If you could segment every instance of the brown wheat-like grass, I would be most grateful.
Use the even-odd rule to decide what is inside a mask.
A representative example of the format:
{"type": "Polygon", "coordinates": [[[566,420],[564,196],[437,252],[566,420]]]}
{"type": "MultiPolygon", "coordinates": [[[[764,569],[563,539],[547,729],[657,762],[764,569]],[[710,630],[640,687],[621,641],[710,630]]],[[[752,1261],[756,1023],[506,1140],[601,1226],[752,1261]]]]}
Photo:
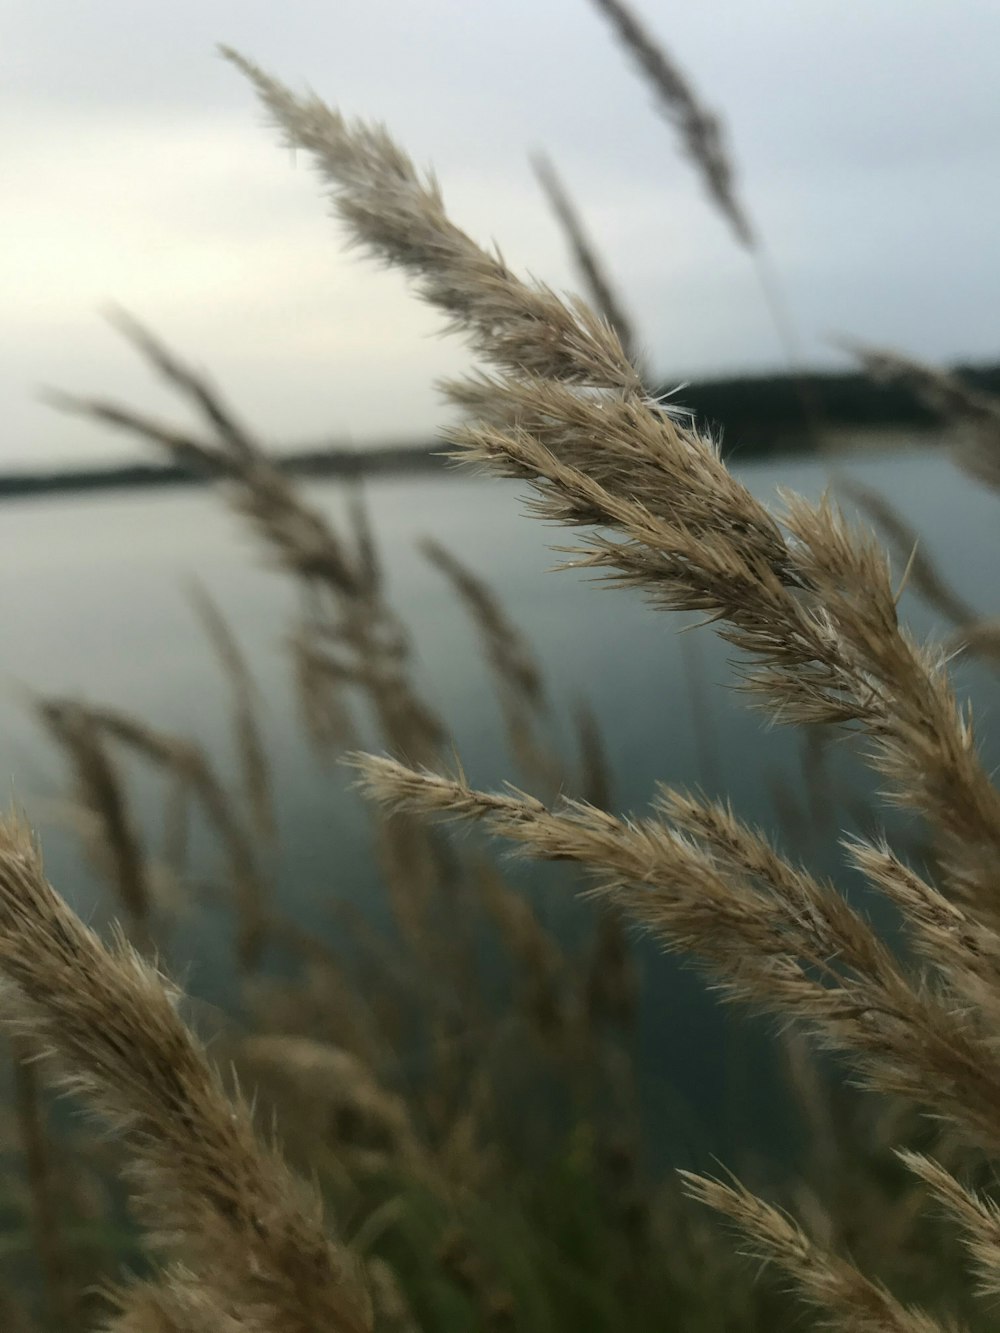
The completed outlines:
{"type": "Polygon", "coordinates": [[[567,240],[572,256],[594,308],[616,332],[630,360],[640,368],[639,348],[632,321],[619,294],[586,231],[575,207],[552,162],[543,154],[537,154],[533,159],[534,170],[551,208],[567,240]]]}
{"type": "MultiPolygon", "coordinates": [[[[896,613],[901,590],[872,534],[849,524],[829,500],[767,508],[726,470],[711,440],[645,392],[628,325],[553,175],[542,176],[594,291],[598,310],[524,279],[450,221],[436,180],[420,174],[388,133],[291,91],[231,51],[290,144],[310,153],[354,244],[407,272],[483,363],[445,391],[468,417],[450,436],[462,455],[529,484],[538,516],[583,532],[569,562],[644,592],[658,607],[702,612],[741,653],[746,687],[773,720],[857,734],[890,799],[923,816],[934,850],[923,867],[873,835],[844,845],[846,859],[899,912],[911,957],[903,961],[841,893],[723,805],[663,787],[646,816],[611,814],[610,780],[597,725],[584,708],[577,715],[585,801],[548,793],[579,789],[544,737],[548,693],[530,648],[486,583],[436,542],[424,548],[473,618],[521,772],[546,797],[480,791],[440,772],[447,728],[416,687],[408,631],[390,603],[365,507],[356,496],[343,532],[303,498],[210,384],[134,322],[119,316],[124,332],[201,419],[200,435],[104,400],[61,400],[208,473],[302,593],[301,621],[291,638],[306,728],[322,749],[348,748],[370,723],[391,757],[359,756],[396,936],[391,945],[344,907],[335,918],[353,958],[286,919],[266,891],[257,849],[273,835],[269,771],[250,672],[221,612],[204,591],[196,604],[231,686],[245,810],[199,747],[113,708],[44,699],[39,710],[69,758],[135,943],[101,944],[46,884],[32,840],[13,820],[0,825],[0,960],[9,1026],[116,1131],[129,1157],[128,1183],[156,1270],[116,1291],[107,1333],[439,1333],[423,1304],[443,1287],[455,1327],[550,1327],[522,1272],[536,1262],[565,1303],[597,1264],[610,1275],[616,1327],[681,1319],[698,1271],[708,1328],[745,1328],[752,1303],[703,1227],[668,1189],[655,1198],[641,1177],[636,1084],[626,1045],[636,1019],[636,981],[624,924],[635,919],[666,947],[692,955],[726,996],[799,1026],[840,1053],[887,1102],[871,1132],[880,1149],[912,1142],[901,1108],[919,1103],[939,1126],[932,1153],[903,1151],[894,1165],[906,1183],[888,1198],[843,1159],[842,1131],[794,1034],[786,1040],[795,1091],[813,1129],[818,1191],[802,1180],[793,1194],[802,1224],[742,1186],[684,1175],[689,1194],[736,1224],[756,1255],[775,1264],[830,1327],[862,1333],[928,1333],[957,1326],[897,1298],[877,1276],[879,1253],[919,1255],[914,1219],[930,1194],[957,1228],[983,1295],[1000,1290],[1000,1224],[991,1195],[963,1173],[1000,1155],[1000,906],[1000,798],[978,757],[971,716],[947,677],[947,650],[916,644],[896,613]],[[246,1030],[217,1043],[235,1070],[224,1078],[179,1013],[179,995],[154,965],[149,865],[111,747],[131,748],[164,770],[174,785],[176,862],[182,864],[183,802],[197,799],[226,851],[236,899],[246,1030]],[[520,1074],[538,1052],[585,1115],[551,1205],[596,1210],[596,1249],[574,1269],[525,1228],[516,1263],[504,1252],[501,1216],[551,1163],[519,1160],[534,1125],[503,1126],[499,1072],[520,1074]],[[428,828],[434,817],[478,824],[537,859],[572,863],[589,877],[602,914],[583,965],[498,867],[428,828]],[[490,922],[511,975],[511,1011],[491,1017],[477,949],[482,918],[490,922]],[[336,1199],[343,1241],[325,1225],[319,1194],[294,1176],[275,1143],[336,1199]],[[875,1242],[855,1258],[850,1213],[880,1199],[875,1242]],[[297,964],[290,976],[261,972],[263,945],[297,964]],[[424,1069],[407,1081],[415,1036],[424,1069]],[[594,1198],[571,1194],[580,1170],[594,1198]]],[[[715,120],[622,3],[598,0],[655,84],[737,238],[757,251],[715,120]]],[[[60,1318],[74,1308],[33,1066],[21,1065],[18,1108],[36,1243],[60,1318]]],[[[920,583],[970,638],[983,629],[916,556],[903,577],[920,583]]]]}
{"type": "Polygon", "coordinates": [[[956,375],[890,350],[848,341],[842,345],[855,356],[869,376],[879,382],[900,384],[907,387],[937,416],[958,426],[958,442],[952,450],[956,461],[974,477],[994,489],[1000,489],[1000,400],[994,395],[971,388],[956,375]]]}
{"type": "MultiPolygon", "coordinates": [[[[51,1057],[55,1073],[122,1135],[132,1155],[131,1183],[137,1209],[159,1251],[189,1270],[193,1287],[166,1280],[154,1299],[175,1307],[182,1291],[238,1328],[270,1333],[315,1333],[320,1327],[359,1333],[371,1327],[369,1299],[351,1258],[324,1230],[317,1199],[293,1177],[275,1151],[255,1135],[246,1103],[226,1093],[204,1050],[178,1015],[176,992],[122,940],[109,949],[76,918],[45,881],[36,849],[24,827],[9,819],[0,829],[0,971],[8,983],[5,1017],[51,1057]]],[[[128,1314],[124,1327],[144,1327],[128,1314]]]]}
{"type": "Polygon", "coordinates": [[[685,153],[699,170],[711,199],[727,220],[739,242],[750,249],[755,245],[755,234],[745,207],[736,188],[734,166],[719,118],[705,106],[678,65],[664,47],[655,41],[631,9],[620,0],[593,0],[594,4],[608,19],[622,43],[636,61],[655,94],[658,108],[670,123],[676,127],[685,153]]]}
{"type": "MultiPolygon", "coordinates": [[[[314,97],[298,98],[247,60],[228,53],[249,77],[290,144],[310,152],[354,243],[412,275],[419,292],[465,334],[486,368],[446,388],[472,419],[451,434],[463,454],[531,484],[538,516],[587,532],[572,563],[599,570],[619,584],[641,588],[661,607],[701,611],[746,658],[745,685],[778,721],[852,727],[866,739],[865,754],[896,801],[922,814],[934,834],[941,880],[933,886],[885,848],[861,843],[851,853],[872,884],[901,906],[914,943],[938,974],[934,983],[905,969],[835,889],[788,860],[726,808],[664,790],[653,818],[627,820],[569,800],[550,807],[522,793],[492,794],[391,759],[358,758],[370,791],[387,806],[482,823],[540,859],[574,860],[597,877],[598,887],[667,943],[697,955],[731,995],[803,1023],[852,1057],[872,1086],[928,1105],[971,1146],[993,1156],[1000,1148],[1000,1072],[991,1035],[998,1015],[996,868],[1000,855],[1000,796],[978,759],[971,716],[953,693],[942,652],[916,644],[900,622],[887,559],[870,534],[850,526],[827,498],[815,505],[790,495],[777,515],[748,494],[689,422],[650,401],[616,334],[583,306],[521,280],[449,221],[436,182],[420,176],[384,130],[348,121],[314,97]]],[[[908,1309],[746,1191],[699,1181],[697,1195],[738,1220],[839,1328],[891,1330],[936,1329],[930,1317],[908,1309]]],[[[974,1235],[973,1253],[989,1277],[995,1264],[987,1215],[956,1186],[935,1191],[974,1235]]]]}

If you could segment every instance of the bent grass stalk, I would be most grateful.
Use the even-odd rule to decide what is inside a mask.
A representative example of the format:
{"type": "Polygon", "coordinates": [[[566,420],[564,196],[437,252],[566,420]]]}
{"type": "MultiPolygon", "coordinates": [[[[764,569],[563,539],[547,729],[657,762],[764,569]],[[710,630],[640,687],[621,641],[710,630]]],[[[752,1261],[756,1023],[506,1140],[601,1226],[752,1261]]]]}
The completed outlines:
{"type": "MultiPolygon", "coordinates": [[[[923,814],[939,842],[943,894],[926,890],[895,861],[863,850],[877,883],[918,908],[912,928],[938,962],[945,942],[971,957],[957,970],[956,992],[995,994],[997,981],[984,985],[975,932],[991,944],[1000,918],[994,895],[1000,846],[1000,797],[978,759],[970,715],[951,690],[941,652],[916,645],[900,623],[886,557],[870,535],[848,526],[833,504],[786,496],[784,512],[774,516],[731,477],[713,447],[688,422],[648,399],[618,337],[583,305],[521,280],[449,221],[436,181],[421,177],[384,130],[346,120],[315,97],[299,98],[246,59],[226,52],[246,73],[289,144],[310,152],[354,243],[414,277],[418,291],[463,332],[488,368],[447,387],[448,395],[478,419],[451,434],[460,450],[499,473],[528,480],[540,518],[590,530],[572,563],[604,571],[617,584],[640,587],[662,607],[703,611],[748,658],[745,684],[778,721],[852,726],[867,738],[866,758],[889,785],[891,798],[923,814]],[[967,923],[956,946],[937,897],[967,923]]],[[[573,859],[595,873],[602,888],[669,943],[700,955],[730,992],[762,1008],[799,1018],[853,1056],[871,1084],[927,1103],[987,1154],[1000,1150],[1000,1065],[983,1029],[996,1007],[956,1004],[957,993],[910,979],[848,903],[722,809],[664,791],[657,820],[627,820],[569,801],[552,811],[531,797],[474,792],[466,783],[368,756],[356,759],[373,794],[390,806],[483,822],[543,859],[573,859]]],[[[704,1200],[738,1218],[839,1327],[893,1330],[937,1327],[928,1317],[905,1309],[842,1261],[832,1260],[754,1195],[701,1182],[694,1186],[704,1200]]]]}
{"type": "MultiPolygon", "coordinates": [[[[482,368],[445,388],[470,419],[450,435],[461,454],[530,484],[539,517],[585,531],[569,562],[645,592],[658,607],[701,611],[743,655],[745,686],[774,720],[854,730],[892,799],[922,814],[937,841],[934,881],[877,839],[849,844],[846,853],[868,882],[899,909],[917,961],[904,964],[832,885],[786,857],[727,807],[662,788],[650,817],[628,818],[565,797],[550,805],[516,790],[487,794],[436,772],[446,731],[410,682],[408,636],[385,597],[374,541],[359,505],[347,540],[299,496],[211,387],[133,321],[118,320],[164,378],[196,406],[209,432],[206,440],[107,401],[62,400],[225,480],[232,503],[309,595],[298,641],[304,703],[323,739],[350,734],[343,691],[364,695],[395,758],[355,757],[369,789],[388,810],[379,825],[389,891],[408,947],[423,960],[432,1044],[428,1104],[409,1106],[365,1062],[303,1031],[304,992],[298,1018],[236,1043],[237,1062],[294,1101],[321,1160],[332,1117],[343,1151],[367,1173],[403,1168],[451,1222],[436,1238],[434,1282],[449,1274],[484,1327],[509,1327],[519,1310],[499,1253],[468,1227],[470,1192],[495,1169],[483,1138],[497,1098],[482,1053],[456,1021],[478,1015],[465,958],[449,964],[434,936],[442,921],[457,939],[468,890],[482,894],[525,981],[525,1007],[536,1033],[567,1049],[578,1016],[585,1034],[631,1019],[634,986],[622,948],[621,914],[630,914],[671,948],[693,954],[730,997],[804,1026],[847,1057],[873,1088],[925,1105],[975,1157],[1000,1156],[1000,913],[995,894],[1000,845],[1000,798],[978,757],[970,713],[951,687],[942,650],[915,644],[900,621],[886,557],[869,533],[850,527],[832,504],[791,497],[774,513],[727,472],[711,440],[644,392],[641,373],[605,315],[518,277],[496,252],[481,248],[449,219],[440,190],[380,128],[347,120],[315,97],[299,97],[231,51],[290,144],[310,152],[355,245],[406,272],[480,357],[482,368]],[[461,862],[423,826],[426,816],[477,822],[539,859],[574,862],[591,876],[608,913],[583,987],[572,987],[568,957],[502,877],[470,857],[461,862]]],[[[117,1130],[131,1158],[130,1189],[159,1265],[152,1278],[119,1291],[108,1333],[351,1333],[424,1327],[380,1257],[361,1258],[326,1228],[318,1196],[295,1177],[179,1015],[174,987],[122,938],[105,947],[52,891],[24,828],[0,823],[0,968],[7,986],[7,1023],[45,1052],[46,1064],[117,1130]]],[[[253,964],[265,934],[312,964],[321,1005],[347,989],[336,958],[316,949],[265,905],[250,834],[201,750],[115,711],[49,700],[50,720],[76,760],[81,788],[101,817],[135,929],[146,926],[141,857],[101,745],[112,738],[144,753],[196,792],[226,846],[241,893],[243,964],[253,964]]],[[[759,1255],[776,1263],[832,1327],[869,1333],[934,1333],[945,1325],[907,1303],[747,1189],[686,1175],[689,1193],[737,1223],[759,1255]]],[[[473,612],[524,761],[539,686],[532,658],[484,584],[437,546],[429,552],[473,612]]],[[[900,1157],[958,1225],[984,1294],[1000,1289],[997,1206],[925,1153],[900,1157]]],[[[271,809],[248,672],[218,611],[202,597],[201,610],[233,686],[249,808],[262,827],[271,809]]],[[[631,1156],[618,1150],[617,1239],[638,1250],[618,1274],[639,1281],[651,1233],[643,1199],[629,1198],[631,1156]]],[[[591,725],[580,723],[591,794],[607,797],[607,782],[591,725]]],[[[375,1057],[383,1047],[373,1006],[355,1010],[356,1045],[375,1057]]],[[[359,1252],[400,1210],[384,1198],[356,1234],[359,1252]]],[[[747,245],[754,239],[732,196],[728,215],[747,245]]],[[[600,0],[619,23],[627,10],[600,0]]]]}
{"type": "MultiPolygon", "coordinates": [[[[132,1155],[131,1183],[136,1207],[157,1250],[189,1271],[197,1299],[225,1313],[236,1327],[268,1333],[316,1333],[320,1328],[359,1333],[372,1329],[369,1298],[351,1257],[324,1231],[317,1197],[293,1177],[277,1153],[255,1136],[248,1108],[240,1097],[227,1095],[203,1048],[179,1017],[174,988],[121,939],[109,949],[79,921],[44,878],[38,853],[23,825],[9,819],[0,826],[0,970],[8,984],[5,1020],[47,1054],[46,1066],[121,1134],[132,1155]]],[[[161,1299],[173,1302],[169,1279],[161,1299]]]]}

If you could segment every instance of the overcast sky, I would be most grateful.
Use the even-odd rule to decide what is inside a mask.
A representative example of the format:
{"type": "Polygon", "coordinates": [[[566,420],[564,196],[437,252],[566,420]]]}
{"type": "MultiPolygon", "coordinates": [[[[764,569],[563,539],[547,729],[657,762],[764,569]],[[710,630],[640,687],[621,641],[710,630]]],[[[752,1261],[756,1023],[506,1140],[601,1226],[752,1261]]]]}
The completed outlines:
{"type": "MultiPolygon", "coordinates": [[[[639,76],[587,0],[173,0],[169,5],[123,0],[5,0],[0,11],[0,156],[4,175],[0,291],[1,468],[135,455],[136,449],[38,404],[40,385],[115,395],[164,412],[171,404],[99,314],[113,301],[135,313],[213,377],[269,440],[279,443],[426,439],[444,416],[431,382],[468,363],[461,344],[433,336],[438,320],[410,296],[402,279],[345,252],[308,166],[279,147],[240,76],[213,53],[220,40],[238,47],[298,89],[307,85],[345,110],[384,120],[419,162],[436,167],[454,218],[480,240],[497,239],[509,261],[561,287],[577,285],[562,240],[534,181],[527,154],[543,148],[554,158],[633,313],[650,361],[668,379],[777,367],[783,360],[750,263],[710,205],[639,76]]],[[[810,363],[839,364],[825,339],[842,332],[940,360],[1000,358],[1000,95],[1000,3],[990,0],[639,0],[635,6],[727,124],[743,197],[772,255],[810,363]]]]}

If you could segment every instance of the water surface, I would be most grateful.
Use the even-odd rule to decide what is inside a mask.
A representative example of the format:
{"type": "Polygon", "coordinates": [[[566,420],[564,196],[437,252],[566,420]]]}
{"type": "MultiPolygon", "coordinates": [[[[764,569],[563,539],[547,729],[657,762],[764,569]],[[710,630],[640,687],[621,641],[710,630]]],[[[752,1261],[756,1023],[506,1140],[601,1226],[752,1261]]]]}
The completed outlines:
{"type": "MultiPolygon", "coordinates": [[[[22,688],[112,703],[166,729],[198,737],[230,772],[234,770],[227,687],[184,590],[191,575],[203,581],[230,620],[253,666],[266,702],[262,719],[277,786],[281,832],[278,880],[287,910],[314,923],[326,922],[325,903],[337,895],[366,903],[377,891],[365,822],[356,798],[345,794],[343,774],[320,763],[302,740],[283,639],[291,625],[297,602],[286,578],[270,570],[256,541],[208,490],[29,499],[0,507],[0,622],[4,627],[0,727],[5,775],[42,828],[50,875],[86,912],[100,916],[94,886],[72,839],[61,833],[67,784],[63,765],[30,715],[22,688]]],[[[800,736],[790,729],[769,728],[732,689],[731,652],[708,628],[678,637],[678,619],[652,610],[638,595],[601,587],[576,572],[549,573],[557,558],[550,548],[568,536],[522,516],[523,486],[464,475],[377,479],[366,492],[394,602],[415,632],[420,683],[448,721],[471,780],[490,786],[513,774],[499,715],[471,626],[438,572],[415,552],[419,537],[431,534],[487,579],[537,648],[565,747],[572,741],[568,719],[576,700],[587,699],[603,726],[618,809],[642,810],[659,780],[729,794],[741,815],[772,828],[787,816],[787,793],[802,795],[800,736]]],[[[769,1116],[766,1080],[743,1076],[767,1049],[756,1026],[726,1019],[699,979],[646,949],[642,1039],[645,1065],[668,1089],[678,1087],[717,1152],[730,1134],[743,1141],[757,1132],[747,1123],[769,1116]]],[[[845,457],[843,471],[884,492],[921,535],[922,547],[976,607],[996,614],[997,500],[962,475],[940,451],[845,457]]],[[[828,482],[829,464],[781,459],[736,468],[753,491],[768,498],[779,484],[814,495],[828,482]]],[[[956,680],[976,697],[986,761],[1000,765],[997,691],[985,669],[956,665],[956,680]]],[[[194,917],[182,946],[192,990],[217,1000],[226,983],[194,917]]],[[[346,500],[342,483],[309,484],[309,499],[339,520],[346,500]]],[[[907,593],[903,609],[919,634],[946,632],[941,620],[907,593]]],[[[153,779],[138,777],[138,793],[150,831],[162,817],[161,797],[153,779]]],[[[838,852],[834,838],[809,848],[810,862],[838,874],[838,852]]],[[[846,751],[836,759],[862,788],[866,780],[846,751]]]]}

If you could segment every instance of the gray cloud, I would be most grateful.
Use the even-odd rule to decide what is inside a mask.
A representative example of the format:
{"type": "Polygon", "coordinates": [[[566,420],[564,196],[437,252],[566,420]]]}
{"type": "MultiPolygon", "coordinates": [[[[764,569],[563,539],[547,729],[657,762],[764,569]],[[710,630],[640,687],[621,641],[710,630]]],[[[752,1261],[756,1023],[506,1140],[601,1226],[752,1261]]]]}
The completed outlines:
{"type": "MultiPolygon", "coordinates": [[[[490,5],[461,0],[307,0],[279,7],[270,0],[177,0],[169,9],[116,0],[85,7],[71,0],[8,0],[1,37],[12,58],[0,95],[0,144],[6,179],[0,349],[6,425],[0,464],[119,453],[124,447],[43,410],[30,395],[42,380],[167,403],[94,317],[99,305],[119,299],[213,372],[277,439],[426,437],[441,417],[430,380],[463,364],[462,348],[434,340],[435,317],[415,306],[400,282],[342,254],[310,174],[275,145],[247,91],[212,51],[219,39],[243,48],[292,83],[310,85],[349,110],[384,119],[422,162],[434,162],[457,219],[478,237],[498,239],[509,259],[562,286],[574,282],[559,237],[536,192],[525,153],[542,146],[556,159],[635,312],[653,362],[678,379],[714,371],[779,366],[782,357],[747,262],[706,202],[646,91],[586,0],[514,0],[490,5]]],[[[810,360],[831,362],[824,335],[849,331],[941,360],[997,356],[1000,101],[995,97],[1000,8],[986,0],[882,0],[876,3],[711,0],[670,8],[645,0],[641,9],[728,124],[745,194],[776,260],[810,360]]]]}

